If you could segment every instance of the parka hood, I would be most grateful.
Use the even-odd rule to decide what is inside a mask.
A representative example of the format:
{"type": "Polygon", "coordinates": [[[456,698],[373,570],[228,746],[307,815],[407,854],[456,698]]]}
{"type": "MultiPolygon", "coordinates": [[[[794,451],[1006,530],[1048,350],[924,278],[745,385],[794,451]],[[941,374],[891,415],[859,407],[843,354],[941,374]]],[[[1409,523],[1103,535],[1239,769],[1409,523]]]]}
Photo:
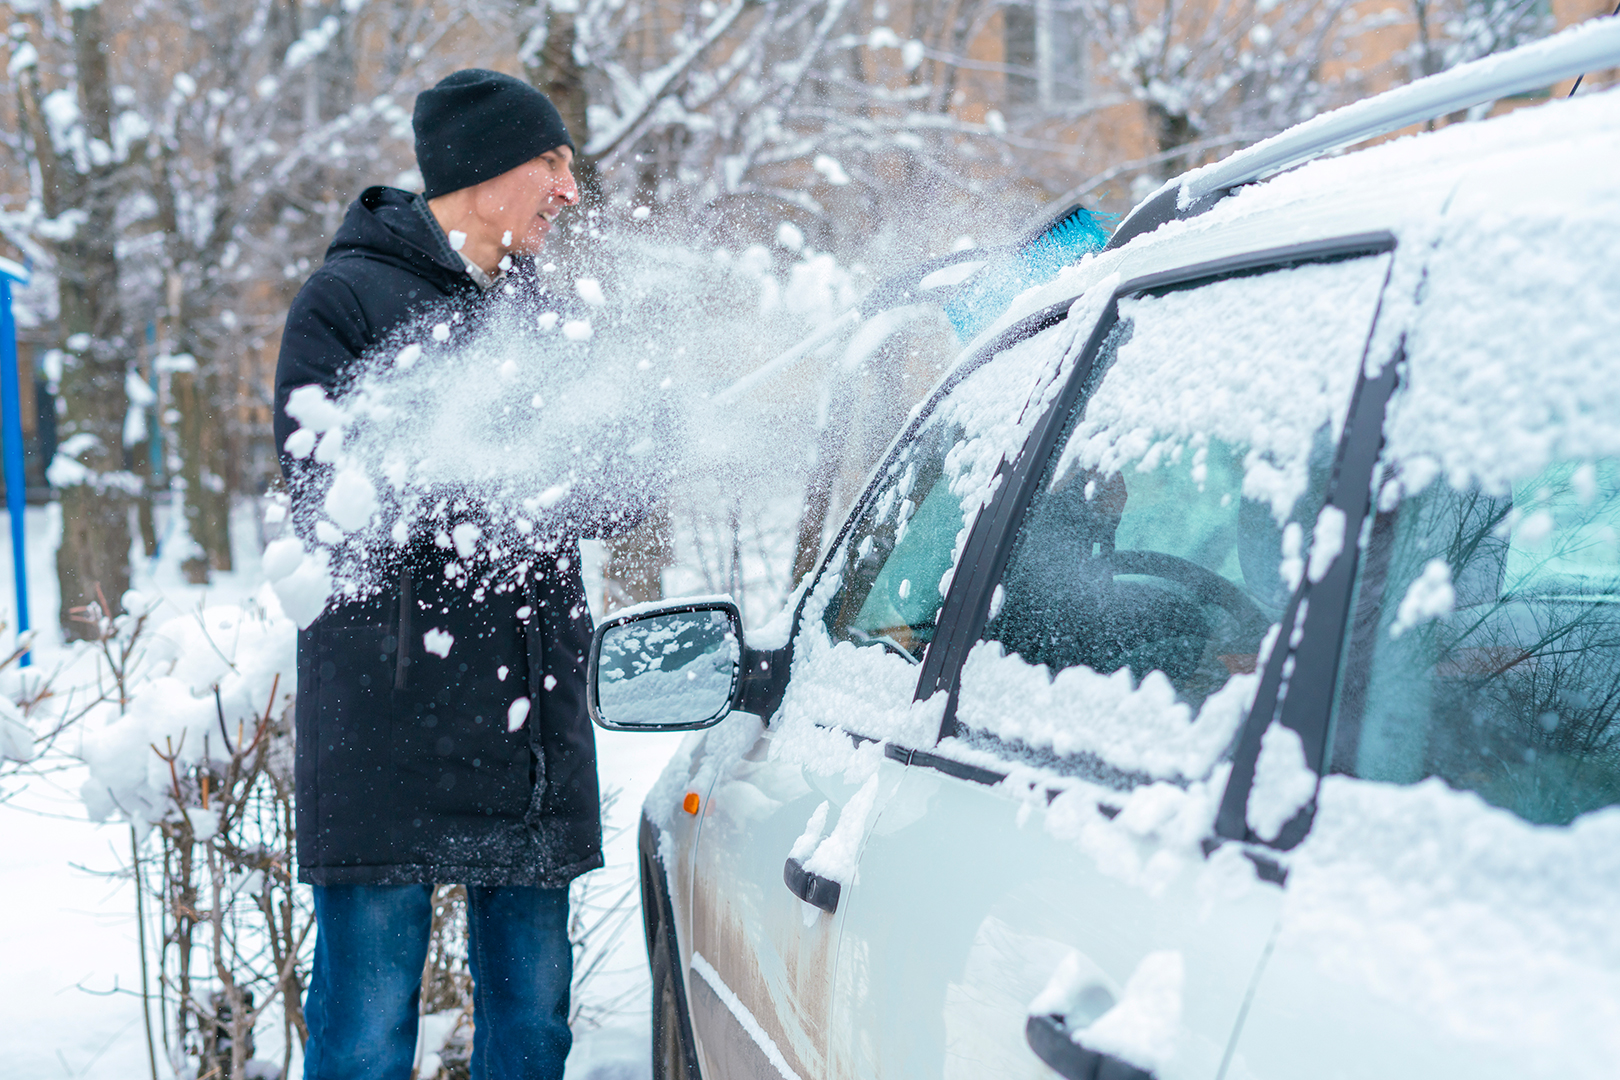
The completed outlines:
{"type": "Polygon", "coordinates": [[[379,185],[366,189],[350,207],[325,255],[328,261],[349,256],[376,259],[393,264],[451,290],[471,283],[460,258],[449,246],[420,196],[400,189],[379,185]]]}

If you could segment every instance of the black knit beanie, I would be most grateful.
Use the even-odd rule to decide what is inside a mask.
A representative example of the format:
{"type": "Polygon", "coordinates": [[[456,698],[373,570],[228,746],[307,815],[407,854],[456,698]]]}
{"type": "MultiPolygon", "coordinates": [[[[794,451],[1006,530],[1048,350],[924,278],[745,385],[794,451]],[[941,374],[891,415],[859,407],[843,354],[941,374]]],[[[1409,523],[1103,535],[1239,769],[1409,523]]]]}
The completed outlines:
{"type": "Polygon", "coordinates": [[[466,69],[452,74],[417,96],[413,116],[416,158],[425,186],[424,196],[431,199],[488,180],[562,145],[575,149],[558,110],[543,93],[517,78],[486,69],[466,69]]]}

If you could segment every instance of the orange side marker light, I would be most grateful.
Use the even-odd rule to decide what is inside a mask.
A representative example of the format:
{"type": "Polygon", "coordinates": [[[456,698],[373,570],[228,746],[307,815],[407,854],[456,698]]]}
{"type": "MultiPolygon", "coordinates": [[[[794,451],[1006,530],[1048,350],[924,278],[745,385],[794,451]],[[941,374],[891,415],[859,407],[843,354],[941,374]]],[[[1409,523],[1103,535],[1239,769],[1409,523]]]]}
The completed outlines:
{"type": "Polygon", "coordinates": [[[682,804],[682,808],[689,814],[696,815],[700,807],[700,798],[698,794],[694,792],[689,792],[685,794],[682,804]]]}

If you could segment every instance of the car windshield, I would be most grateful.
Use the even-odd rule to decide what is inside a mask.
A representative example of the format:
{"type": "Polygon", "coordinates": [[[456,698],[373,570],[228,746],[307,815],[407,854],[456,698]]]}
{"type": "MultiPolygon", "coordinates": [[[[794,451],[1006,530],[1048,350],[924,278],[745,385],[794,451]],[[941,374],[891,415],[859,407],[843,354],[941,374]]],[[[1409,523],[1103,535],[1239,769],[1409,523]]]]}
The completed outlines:
{"type": "Polygon", "coordinates": [[[1433,776],[1537,823],[1563,824],[1588,811],[1620,802],[1620,460],[1562,461],[1500,496],[1437,482],[1377,518],[1369,538],[1336,710],[1332,770],[1368,779],[1408,784],[1433,776]]]}

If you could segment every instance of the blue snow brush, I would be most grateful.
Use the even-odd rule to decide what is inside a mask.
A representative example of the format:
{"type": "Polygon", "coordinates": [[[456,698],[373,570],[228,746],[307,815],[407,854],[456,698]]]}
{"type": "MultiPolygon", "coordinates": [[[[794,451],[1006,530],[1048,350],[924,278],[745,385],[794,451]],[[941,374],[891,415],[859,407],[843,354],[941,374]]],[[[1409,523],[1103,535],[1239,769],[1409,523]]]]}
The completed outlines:
{"type": "Polygon", "coordinates": [[[977,272],[944,304],[944,310],[961,341],[969,341],[1002,314],[1019,293],[1054,279],[1062,268],[1080,260],[1084,255],[1101,251],[1111,234],[1107,224],[1118,216],[1095,213],[1075,204],[1046,224],[1030,232],[1002,255],[977,272]]]}

